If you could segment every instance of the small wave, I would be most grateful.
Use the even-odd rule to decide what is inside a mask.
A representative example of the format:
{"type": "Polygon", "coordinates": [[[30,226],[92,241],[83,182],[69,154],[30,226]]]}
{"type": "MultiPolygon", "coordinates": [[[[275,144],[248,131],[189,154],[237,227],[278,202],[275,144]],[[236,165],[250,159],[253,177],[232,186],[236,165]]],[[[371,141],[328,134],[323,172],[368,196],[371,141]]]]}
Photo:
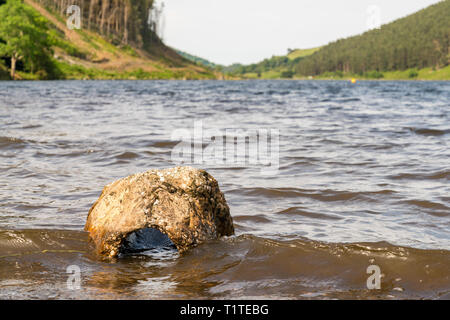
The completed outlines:
{"type": "Polygon", "coordinates": [[[166,92],[161,92],[160,95],[165,96],[172,97],[176,95],[176,92],[172,91],[164,91],[166,92]]]}
{"type": "Polygon", "coordinates": [[[271,223],[272,221],[265,216],[266,215],[259,215],[251,215],[241,216],[243,215],[233,217],[233,220],[236,222],[241,222],[260,223],[271,223]]]}
{"type": "Polygon", "coordinates": [[[317,219],[334,220],[340,220],[343,218],[339,217],[325,214],[306,211],[299,207],[292,207],[278,212],[278,214],[288,215],[299,215],[304,217],[317,219]]]}
{"type": "Polygon", "coordinates": [[[71,251],[86,251],[88,247],[88,242],[87,233],[78,231],[56,230],[47,230],[32,229],[28,230],[0,230],[0,257],[21,256],[36,253],[45,253],[49,251],[56,250],[63,252],[64,250],[71,251]]]}
{"type": "Polygon", "coordinates": [[[411,127],[413,128],[406,128],[409,130],[414,133],[419,135],[430,136],[442,136],[446,134],[450,133],[450,129],[444,130],[435,129],[425,128],[415,128],[411,127]]]}
{"type": "Polygon", "coordinates": [[[57,153],[43,152],[39,151],[34,154],[34,157],[37,158],[42,158],[59,157],[63,157],[74,158],[78,157],[95,152],[92,150],[81,150],[79,151],[75,151],[63,153],[57,153]]]}
{"type": "Polygon", "coordinates": [[[450,260],[450,251],[442,250],[423,250],[397,246],[386,242],[368,243],[327,243],[318,241],[302,240],[279,241],[248,235],[243,235],[232,239],[226,240],[246,249],[245,255],[237,265],[227,272],[227,280],[245,282],[249,285],[257,279],[288,279],[280,282],[280,288],[288,288],[297,292],[319,292],[325,295],[329,292],[339,298],[345,297],[370,295],[370,291],[361,290],[366,285],[367,275],[366,270],[369,265],[378,265],[384,274],[381,287],[377,294],[388,295],[405,298],[417,296],[431,298],[435,298],[444,290],[448,290],[450,283],[448,267],[450,260]],[[299,279],[302,285],[296,284],[295,279],[299,279]],[[340,292],[336,293],[335,286],[339,286],[340,292]],[[301,286],[309,283],[307,290],[301,286]]]}
{"type": "Polygon", "coordinates": [[[116,158],[121,160],[134,159],[139,157],[139,154],[132,152],[125,152],[116,156],[116,158]]]}
{"type": "Polygon", "coordinates": [[[258,197],[261,196],[269,198],[293,198],[301,196],[302,192],[298,189],[292,188],[245,188],[241,189],[237,189],[231,190],[227,193],[232,193],[243,194],[249,196],[254,196],[258,197]]]}
{"type": "Polygon", "coordinates": [[[334,99],[334,100],[342,103],[353,102],[359,102],[362,100],[359,98],[344,98],[340,99],[334,99]]]}
{"type": "Polygon", "coordinates": [[[145,146],[148,146],[146,147],[164,148],[172,148],[178,144],[180,142],[178,141],[173,141],[161,140],[159,141],[153,141],[145,146]]]}
{"type": "Polygon", "coordinates": [[[0,149],[7,148],[23,148],[26,144],[27,143],[25,140],[18,138],[4,136],[0,136],[0,149]]]}
{"type": "Polygon", "coordinates": [[[244,92],[241,90],[232,89],[228,90],[226,90],[225,89],[224,94],[231,94],[240,93],[244,92]]]}
{"type": "Polygon", "coordinates": [[[300,167],[305,168],[305,167],[314,165],[314,163],[312,163],[304,161],[294,161],[296,162],[291,162],[284,165],[280,166],[280,170],[297,170],[299,166],[300,167]]]}
{"type": "Polygon", "coordinates": [[[265,95],[263,94],[272,95],[281,95],[283,96],[288,95],[292,92],[288,91],[278,91],[270,90],[266,92],[262,91],[258,91],[253,93],[255,95],[265,95]]]}
{"type": "Polygon", "coordinates": [[[256,96],[263,95],[266,93],[263,91],[256,91],[258,92],[253,92],[253,95],[258,95],[256,96]]]}
{"type": "Polygon", "coordinates": [[[446,179],[450,179],[450,171],[448,170],[443,170],[445,171],[441,171],[429,173],[401,173],[394,175],[389,176],[390,179],[397,180],[435,180],[446,179]]]}
{"type": "Polygon", "coordinates": [[[442,91],[437,88],[432,88],[428,87],[430,88],[426,88],[422,91],[424,92],[429,93],[441,93],[442,91]]]}
{"type": "Polygon", "coordinates": [[[423,208],[432,209],[444,210],[450,213],[450,208],[444,205],[443,204],[425,200],[408,200],[403,202],[405,203],[419,207],[423,208]]]}
{"type": "Polygon", "coordinates": [[[353,200],[361,198],[367,201],[369,199],[375,195],[387,195],[394,194],[396,191],[389,190],[385,190],[365,192],[354,192],[330,190],[307,190],[295,188],[245,188],[241,189],[231,190],[230,193],[238,193],[250,196],[273,198],[297,198],[295,197],[311,198],[317,200],[326,202],[343,201],[353,200]]]}
{"type": "Polygon", "coordinates": [[[236,107],[223,108],[223,109],[225,112],[234,114],[238,113],[242,113],[247,112],[247,108],[240,106],[236,107]]]}
{"type": "Polygon", "coordinates": [[[34,129],[42,127],[42,125],[26,125],[21,128],[23,129],[34,129]]]}

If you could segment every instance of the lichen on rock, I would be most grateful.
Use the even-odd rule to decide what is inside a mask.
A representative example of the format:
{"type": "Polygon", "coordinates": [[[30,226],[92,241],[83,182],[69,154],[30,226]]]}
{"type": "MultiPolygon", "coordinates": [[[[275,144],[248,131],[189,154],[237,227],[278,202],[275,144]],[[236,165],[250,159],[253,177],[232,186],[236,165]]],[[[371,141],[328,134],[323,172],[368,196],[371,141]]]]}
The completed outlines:
{"type": "Polygon", "coordinates": [[[124,178],[105,186],[101,195],[89,211],[85,227],[94,243],[98,254],[103,256],[114,257],[118,255],[123,241],[131,233],[144,228],[155,228],[167,235],[181,253],[205,241],[216,239],[222,236],[229,236],[234,234],[234,228],[229,208],[216,180],[205,171],[189,167],[176,167],[171,169],[151,170],[124,178]]]}

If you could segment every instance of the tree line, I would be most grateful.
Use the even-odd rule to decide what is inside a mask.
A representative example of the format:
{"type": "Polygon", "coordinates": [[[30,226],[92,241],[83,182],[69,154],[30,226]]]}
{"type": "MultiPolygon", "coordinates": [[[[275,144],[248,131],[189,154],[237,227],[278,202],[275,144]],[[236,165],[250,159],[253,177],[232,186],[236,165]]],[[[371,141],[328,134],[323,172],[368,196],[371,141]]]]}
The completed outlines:
{"type": "Polygon", "coordinates": [[[154,0],[34,0],[48,9],[65,16],[67,8],[71,5],[76,5],[80,7],[81,11],[81,16],[82,28],[88,29],[96,32],[111,39],[116,43],[131,44],[141,47],[149,46],[151,42],[158,39],[150,27],[153,22],[148,20],[154,4],[154,0]]]}

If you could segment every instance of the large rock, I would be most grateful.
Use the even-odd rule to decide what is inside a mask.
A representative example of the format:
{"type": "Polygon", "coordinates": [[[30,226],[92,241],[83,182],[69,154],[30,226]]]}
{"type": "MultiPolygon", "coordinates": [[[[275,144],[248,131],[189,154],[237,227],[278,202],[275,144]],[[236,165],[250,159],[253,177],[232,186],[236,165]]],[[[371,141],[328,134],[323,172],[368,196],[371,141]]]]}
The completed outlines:
{"type": "Polygon", "coordinates": [[[229,212],[229,208],[216,180],[204,170],[200,170],[189,167],[177,167],[172,169],[158,170],[152,170],[124,178],[110,184],[105,187],[100,197],[90,209],[85,227],[95,244],[98,253],[105,256],[114,257],[119,254],[122,243],[126,237],[136,231],[146,228],[155,228],[167,235],[181,253],[202,242],[234,234],[233,222],[229,212]]]}

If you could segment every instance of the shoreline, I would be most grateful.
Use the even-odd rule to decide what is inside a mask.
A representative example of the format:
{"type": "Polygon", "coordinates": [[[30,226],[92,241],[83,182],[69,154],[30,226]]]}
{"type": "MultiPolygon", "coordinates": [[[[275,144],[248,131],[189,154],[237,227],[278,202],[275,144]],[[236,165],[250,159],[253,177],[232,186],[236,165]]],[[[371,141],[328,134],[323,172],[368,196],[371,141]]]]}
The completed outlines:
{"type": "MultiPolygon", "coordinates": [[[[93,79],[78,79],[74,78],[72,79],[18,79],[14,80],[8,79],[0,79],[0,83],[3,82],[47,82],[58,81],[62,82],[67,81],[222,81],[226,82],[241,81],[256,81],[260,82],[269,81],[328,81],[351,82],[352,78],[338,79],[329,78],[309,79],[305,78],[285,79],[210,79],[206,78],[202,79],[187,79],[171,78],[149,79],[134,79],[130,78],[116,79],[105,78],[93,79]]],[[[450,79],[378,79],[356,78],[358,82],[401,82],[446,82],[450,81],[450,79]]]]}

